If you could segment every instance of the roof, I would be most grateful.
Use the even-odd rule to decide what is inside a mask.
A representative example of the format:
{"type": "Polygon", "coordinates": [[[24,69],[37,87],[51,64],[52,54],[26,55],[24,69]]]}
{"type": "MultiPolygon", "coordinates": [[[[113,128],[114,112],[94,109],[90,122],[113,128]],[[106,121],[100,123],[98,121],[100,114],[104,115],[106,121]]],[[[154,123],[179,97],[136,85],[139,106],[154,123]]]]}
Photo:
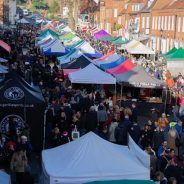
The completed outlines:
{"type": "Polygon", "coordinates": [[[171,1],[165,0],[155,0],[154,4],[152,8],[152,10],[158,10],[163,9],[166,5],[170,4],[171,1]]]}
{"type": "MultiPolygon", "coordinates": [[[[101,138],[94,133],[90,132],[76,140],[69,143],[55,148],[42,151],[42,155],[43,167],[47,175],[51,181],[56,181],[59,183],[74,183],[72,184],[81,183],[85,183],[95,181],[116,180],[121,179],[125,179],[150,180],[150,169],[146,165],[150,165],[149,163],[145,165],[141,163],[137,156],[137,154],[149,162],[149,155],[144,152],[138,148],[140,151],[136,151],[136,157],[134,154],[135,150],[131,147],[113,144],[101,138]],[[103,155],[101,157],[98,155],[103,155]]],[[[134,146],[136,146],[134,142],[134,146]]]]}
{"type": "Polygon", "coordinates": [[[164,7],[164,9],[184,9],[184,1],[182,0],[173,0],[173,1],[169,3],[169,4],[164,7]]]}

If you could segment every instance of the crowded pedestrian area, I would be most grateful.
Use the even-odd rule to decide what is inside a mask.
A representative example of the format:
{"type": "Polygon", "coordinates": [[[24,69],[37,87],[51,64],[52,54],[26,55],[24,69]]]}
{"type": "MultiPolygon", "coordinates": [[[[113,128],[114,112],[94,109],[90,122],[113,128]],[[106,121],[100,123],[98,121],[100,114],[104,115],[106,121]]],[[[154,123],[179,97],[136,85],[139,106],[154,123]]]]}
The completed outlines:
{"type": "Polygon", "coordinates": [[[79,27],[75,30],[71,30],[63,21],[47,21],[37,24],[27,19],[17,23],[15,28],[0,28],[0,75],[1,79],[0,88],[0,183],[31,184],[35,183],[52,184],[60,183],[67,184],[83,183],[146,184],[184,184],[184,78],[182,73],[173,74],[169,69],[167,64],[168,58],[177,57],[177,52],[184,52],[182,48],[174,48],[167,53],[158,56],[151,48],[136,40],[131,40],[121,37],[114,37],[105,31],[95,27],[90,27],[85,30],[79,27]],[[35,167],[39,167],[39,172],[35,171],[35,167]]]}

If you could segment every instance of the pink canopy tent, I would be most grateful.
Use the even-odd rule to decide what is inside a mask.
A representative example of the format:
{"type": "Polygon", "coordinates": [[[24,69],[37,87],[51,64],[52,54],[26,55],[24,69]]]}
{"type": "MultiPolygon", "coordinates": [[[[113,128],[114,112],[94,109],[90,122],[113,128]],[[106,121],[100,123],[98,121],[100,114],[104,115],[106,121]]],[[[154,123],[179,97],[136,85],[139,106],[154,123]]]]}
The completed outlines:
{"type": "Polygon", "coordinates": [[[99,58],[92,60],[96,62],[105,60],[111,56],[116,52],[114,51],[112,51],[108,53],[100,58],[99,58]]]}
{"type": "Polygon", "coordinates": [[[110,36],[112,36],[104,30],[103,29],[99,31],[94,33],[94,37],[97,39],[99,39],[103,37],[110,36]]]}
{"type": "Polygon", "coordinates": [[[106,70],[106,72],[110,73],[111,74],[118,74],[130,71],[131,70],[136,66],[131,60],[132,59],[127,59],[127,60],[118,66],[114,68],[106,70]]]}

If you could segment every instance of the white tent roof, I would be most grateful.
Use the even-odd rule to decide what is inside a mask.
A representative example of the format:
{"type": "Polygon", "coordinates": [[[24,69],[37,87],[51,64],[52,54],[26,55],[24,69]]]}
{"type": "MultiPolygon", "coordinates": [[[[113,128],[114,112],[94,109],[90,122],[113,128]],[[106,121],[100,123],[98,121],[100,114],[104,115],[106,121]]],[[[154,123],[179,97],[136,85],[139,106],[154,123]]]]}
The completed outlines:
{"type": "Polygon", "coordinates": [[[55,42],[54,42],[50,45],[48,47],[44,47],[43,50],[45,52],[50,49],[51,52],[65,52],[66,51],[64,46],[63,45],[59,40],[55,40],[55,42]]]}
{"type": "Polygon", "coordinates": [[[87,42],[82,43],[84,44],[77,46],[79,47],[75,47],[77,48],[83,52],[84,53],[95,54],[96,52],[96,50],[87,42]]]}
{"type": "Polygon", "coordinates": [[[82,83],[89,84],[116,84],[116,79],[114,77],[98,68],[93,64],[92,63],[90,64],[84,68],[80,70],[69,74],[69,78],[72,83],[79,83],[84,84],[82,83]]]}
{"type": "Polygon", "coordinates": [[[0,183],[3,184],[11,184],[10,175],[9,175],[2,171],[0,171],[0,183]]]}
{"type": "Polygon", "coordinates": [[[125,46],[127,51],[131,54],[155,54],[155,52],[150,48],[140,42],[136,40],[133,40],[131,41],[125,46]]]}
{"type": "Polygon", "coordinates": [[[53,35],[49,35],[47,36],[43,39],[37,42],[37,45],[41,45],[42,44],[46,41],[51,39],[55,39],[51,36],[53,35]]]}
{"type": "Polygon", "coordinates": [[[130,150],[127,146],[117,145],[109,142],[101,138],[92,132],[91,132],[74,141],[64,145],[51,149],[42,151],[42,157],[44,174],[50,180],[50,184],[60,183],[67,184],[79,184],[93,181],[116,180],[124,179],[139,180],[150,180],[150,170],[141,164],[140,162],[130,150]]]}

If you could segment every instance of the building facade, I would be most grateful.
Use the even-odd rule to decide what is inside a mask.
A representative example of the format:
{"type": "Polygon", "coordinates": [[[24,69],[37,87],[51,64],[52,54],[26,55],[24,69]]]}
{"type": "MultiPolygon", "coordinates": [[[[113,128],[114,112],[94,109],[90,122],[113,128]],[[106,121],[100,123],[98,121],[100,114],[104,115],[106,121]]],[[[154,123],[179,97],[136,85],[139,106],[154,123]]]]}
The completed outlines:
{"type": "MultiPolygon", "coordinates": [[[[104,29],[111,34],[116,36],[119,35],[123,35],[125,30],[129,33],[129,38],[135,38],[145,42],[148,46],[154,49],[155,51],[165,53],[174,46],[177,47],[184,47],[184,0],[101,0],[99,4],[99,9],[95,9],[98,11],[93,11],[92,15],[95,22],[98,27],[104,29]]],[[[85,8],[87,9],[89,2],[89,0],[85,8]]]]}
{"type": "Polygon", "coordinates": [[[3,22],[7,24],[15,24],[16,16],[16,0],[4,0],[3,16],[3,22]]]}

